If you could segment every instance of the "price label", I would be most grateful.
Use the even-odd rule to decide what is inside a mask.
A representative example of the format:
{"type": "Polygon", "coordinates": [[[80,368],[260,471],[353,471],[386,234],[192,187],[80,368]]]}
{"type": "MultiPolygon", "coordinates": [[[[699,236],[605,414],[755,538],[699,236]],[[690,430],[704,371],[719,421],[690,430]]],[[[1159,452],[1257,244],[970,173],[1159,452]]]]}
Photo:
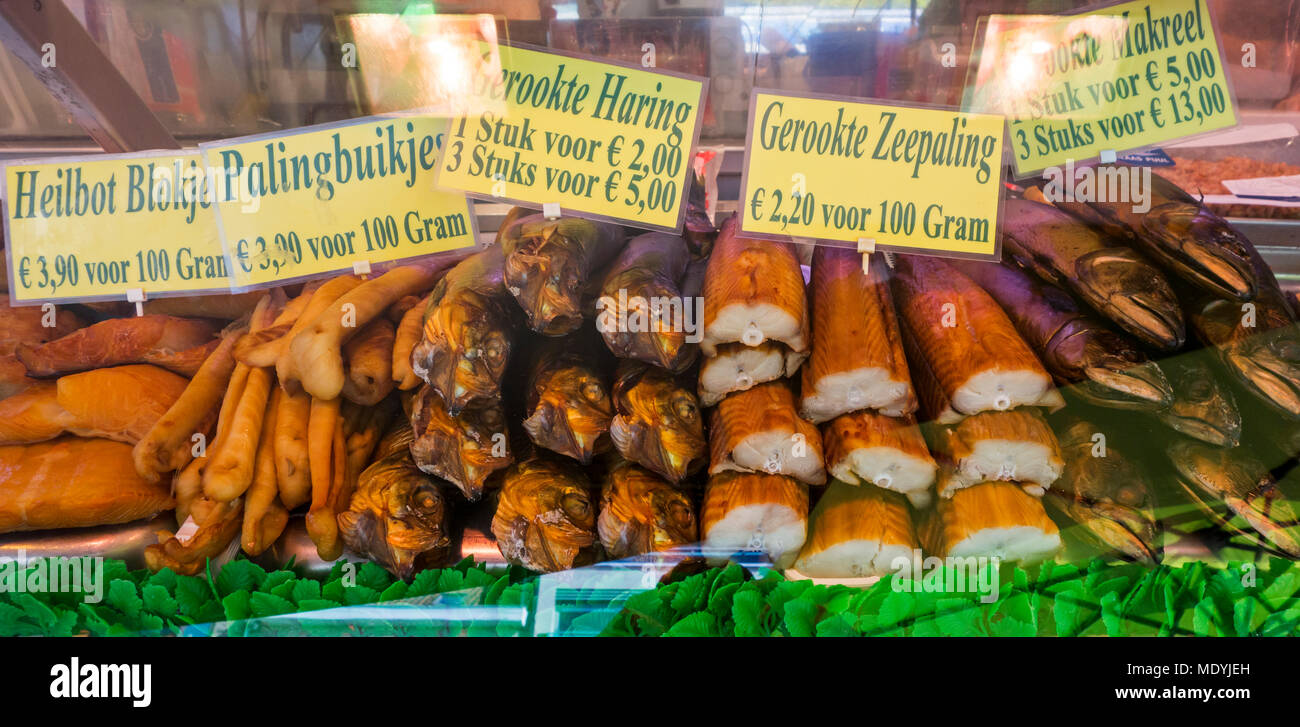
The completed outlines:
{"type": "Polygon", "coordinates": [[[949,110],[869,103],[847,98],[802,95],[756,89],[752,97],[741,198],[742,230],[753,237],[781,239],[793,237],[853,243],[870,239],[876,248],[959,257],[996,258],[1004,131],[1002,117],[949,110]]]}
{"type": "Polygon", "coordinates": [[[563,213],[609,220],[640,228],[676,231],[681,227],[692,149],[698,137],[707,79],[516,46],[500,46],[501,76],[478,85],[493,100],[504,101],[504,113],[486,112],[453,120],[437,184],[481,198],[538,207],[558,202],[563,213]]]}
{"type": "Polygon", "coordinates": [[[1144,0],[1109,6],[1070,16],[989,16],[982,45],[963,107],[1007,116],[1017,174],[1022,176],[1067,163],[1100,157],[1103,152],[1140,149],[1236,126],[1239,120],[1218,36],[1205,0],[1144,0]]]}
{"type": "Polygon", "coordinates": [[[217,182],[215,209],[234,290],[247,290],[353,269],[354,262],[377,264],[476,246],[476,226],[466,197],[433,188],[433,178],[448,122],[419,115],[369,118],[203,144],[199,146],[217,182]]]}
{"type": "Polygon", "coordinates": [[[229,275],[217,232],[208,177],[197,151],[169,151],[11,162],[3,166],[3,182],[4,220],[11,303],[17,305],[43,303],[125,299],[128,290],[140,289],[149,297],[228,291],[229,275]]]}

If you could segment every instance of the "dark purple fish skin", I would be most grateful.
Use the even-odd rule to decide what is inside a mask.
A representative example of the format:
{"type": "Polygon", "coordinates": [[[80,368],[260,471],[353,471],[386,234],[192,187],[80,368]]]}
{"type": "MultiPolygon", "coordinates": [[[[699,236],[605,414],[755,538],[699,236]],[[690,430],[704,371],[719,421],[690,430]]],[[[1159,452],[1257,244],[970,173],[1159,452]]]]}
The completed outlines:
{"type": "Polygon", "coordinates": [[[422,337],[412,351],[412,369],[445,402],[448,413],[455,415],[474,401],[499,397],[502,377],[510,356],[512,323],[503,278],[504,258],[500,244],[495,244],[468,258],[450,270],[433,290],[424,317],[422,337]]]}
{"type": "Polygon", "coordinates": [[[688,341],[684,323],[687,310],[698,316],[694,300],[687,301],[680,287],[691,259],[685,239],[666,233],[648,233],[632,239],[608,268],[601,289],[601,296],[597,303],[597,326],[609,349],[617,358],[639,360],[678,372],[690,366],[698,354],[698,346],[688,341]]]}
{"type": "MultiPolygon", "coordinates": [[[[1153,173],[1148,191],[1150,208],[1145,212],[1136,212],[1132,200],[1089,201],[1086,206],[1107,225],[1127,229],[1130,238],[1141,250],[1183,280],[1211,295],[1244,302],[1252,299],[1256,293],[1257,281],[1249,263],[1248,241],[1222,218],[1201,205],[1199,201],[1165,178],[1153,173]]],[[[1086,219],[1091,216],[1080,210],[1083,203],[1062,206],[1086,219]]],[[[1100,166],[1099,175],[1118,168],[1100,166]]],[[[1127,175],[1128,168],[1117,169],[1127,175]]]]}
{"type": "Polygon", "coordinates": [[[1173,392],[1163,373],[1134,342],[1091,315],[1066,291],[1041,281],[1020,268],[1004,263],[955,260],[949,262],[990,294],[1009,316],[1020,334],[1034,350],[1058,383],[1091,403],[1106,407],[1154,411],[1172,404],[1173,392]]]}
{"type": "Polygon", "coordinates": [[[1003,249],[1004,255],[1042,279],[1072,292],[1099,313],[1148,346],[1164,351],[1177,350],[1185,341],[1185,324],[1179,302],[1163,273],[1136,251],[1100,232],[1052,205],[1021,199],[1007,199],[1004,206],[1003,249]]]}
{"type": "Polygon", "coordinates": [[[609,262],[620,250],[624,242],[624,232],[616,225],[576,218],[547,219],[541,215],[533,215],[516,221],[503,231],[500,238],[505,257],[504,278],[506,287],[525,312],[529,327],[534,331],[549,336],[561,336],[579,329],[584,319],[583,295],[591,275],[609,262]]]}
{"type": "Polygon", "coordinates": [[[522,425],[533,444],[590,465],[595,454],[605,451],[610,447],[609,428],[614,413],[610,395],[612,360],[592,328],[583,328],[577,334],[561,339],[553,338],[541,339],[532,353],[534,358],[525,393],[526,416],[522,425]]]}
{"type": "Polygon", "coordinates": [[[708,217],[705,185],[702,176],[692,175],[688,191],[684,225],[684,235],[693,253],[699,256],[707,256],[711,250],[712,245],[718,234],[718,229],[708,217]]]}

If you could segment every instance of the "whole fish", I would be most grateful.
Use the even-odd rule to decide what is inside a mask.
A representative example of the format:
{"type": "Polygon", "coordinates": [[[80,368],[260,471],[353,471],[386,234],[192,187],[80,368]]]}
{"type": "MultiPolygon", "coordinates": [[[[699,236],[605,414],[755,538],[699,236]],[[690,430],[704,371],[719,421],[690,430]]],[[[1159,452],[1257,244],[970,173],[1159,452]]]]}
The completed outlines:
{"type": "Polygon", "coordinates": [[[1146,477],[1136,464],[1123,453],[1123,445],[1116,447],[1117,442],[1094,439],[1100,433],[1097,426],[1081,418],[1062,414],[1056,417],[1058,439],[1066,463],[1061,476],[1044,494],[1044,500],[1060,512],[1083,527],[1095,540],[1133,560],[1153,564],[1162,559],[1159,528],[1154,514],[1155,500],[1146,477]]]}
{"type": "Polygon", "coordinates": [[[1300,558],[1300,523],[1290,498],[1286,497],[1266,467],[1251,455],[1240,449],[1224,449],[1211,447],[1185,439],[1168,447],[1167,455],[1177,475],[1176,479],[1192,502],[1214,521],[1235,534],[1253,537],[1248,529],[1237,524],[1238,517],[1269,543],[1293,558],[1300,558]]]}
{"type": "Polygon", "coordinates": [[[703,177],[697,174],[692,174],[688,190],[684,222],[684,236],[691,247],[692,252],[697,255],[708,256],[719,231],[708,217],[706,192],[703,177]]]}
{"type": "Polygon", "coordinates": [[[1293,420],[1300,420],[1300,330],[1295,313],[1271,270],[1252,246],[1249,251],[1258,286],[1254,301],[1242,303],[1201,295],[1189,302],[1189,319],[1194,333],[1201,342],[1215,349],[1222,364],[1249,391],[1276,411],[1293,420]]]}
{"type": "Polygon", "coordinates": [[[603,482],[596,530],[608,557],[619,559],[691,544],[698,541],[698,526],[694,510],[689,496],[648,471],[629,462],[623,462],[610,469],[603,482]]]}
{"type": "Polygon", "coordinates": [[[414,397],[410,419],[415,435],[409,451],[420,470],[437,476],[454,484],[469,501],[477,501],[482,494],[485,480],[494,472],[507,466],[513,461],[510,451],[505,416],[499,401],[485,400],[473,403],[454,417],[447,414],[442,398],[428,386],[423,386],[414,397]]]}
{"type": "Polygon", "coordinates": [[[530,328],[543,335],[560,336],[576,330],[583,322],[583,294],[590,275],[610,261],[622,247],[624,240],[623,230],[615,225],[576,218],[547,219],[541,214],[522,218],[505,228],[500,238],[505,258],[504,278],[506,287],[524,310],[530,328]]]}
{"type": "Polygon", "coordinates": [[[1241,441],[1242,419],[1233,395],[1227,386],[1217,380],[1207,360],[1210,353],[1204,350],[1180,354],[1163,360],[1161,365],[1168,375],[1174,391],[1174,400],[1170,408],[1158,413],[1159,420],[1175,430],[1204,442],[1221,447],[1235,447],[1241,441]]]}
{"type": "Polygon", "coordinates": [[[1004,206],[1003,242],[1006,255],[1042,279],[1071,291],[1093,308],[1147,345],[1167,351],[1179,348],[1185,339],[1185,326],[1178,300],[1162,272],[1133,250],[1120,245],[1065,212],[1050,205],[1022,199],[1007,199],[1004,206]]]}
{"type": "Polygon", "coordinates": [[[1173,401],[1173,392],[1161,369],[1129,338],[1112,330],[1108,326],[1085,311],[1068,292],[1039,280],[1018,267],[1007,264],[959,260],[951,260],[951,264],[969,277],[993,297],[1011,319],[1017,330],[1035,352],[1059,385],[1071,385],[1071,391],[1090,403],[1118,409],[1156,410],[1167,406],[1173,401]]]}
{"type": "Polygon", "coordinates": [[[473,400],[497,398],[500,393],[501,379],[509,359],[511,344],[511,319],[506,303],[507,294],[503,281],[503,256],[501,246],[495,244],[467,258],[450,270],[433,289],[424,317],[422,338],[412,350],[411,369],[445,402],[447,412],[454,416],[473,400]]]}
{"type": "Polygon", "coordinates": [[[678,372],[688,367],[698,355],[698,346],[688,341],[687,316],[698,316],[694,298],[686,299],[680,287],[690,262],[690,254],[685,240],[678,236],[664,233],[648,233],[632,239],[608,268],[598,302],[597,326],[610,350],[619,358],[640,360],[678,372]]]}
{"type": "Polygon", "coordinates": [[[703,428],[703,417],[695,394],[678,383],[670,373],[641,362],[622,361],[617,371],[612,394],[614,416],[610,425],[610,436],[619,454],[674,483],[680,482],[687,474],[703,465],[708,450],[703,428]]]}
{"type": "Polygon", "coordinates": [[[595,561],[596,513],[590,498],[590,486],[584,474],[573,466],[547,458],[534,458],[511,466],[506,471],[491,528],[501,554],[510,562],[536,571],[554,572],[595,561]]]}
{"type": "Polygon", "coordinates": [[[380,451],[388,453],[361,472],[348,509],[338,514],[338,525],[342,536],[349,549],[378,563],[398,578],[407,579],[418,568],[441,565],[450,553],[450,507],[440,480],[423,472],[415,465],[408,447],[413,438],[412,430],[404,421],[390,428],[379,444],[380,451]]]}
{"type": "Polygon", "coordinates": [[[590,329],[584,328],[575,335],[561,339],[543,339],[535,351],[525,394],[526,416],[523,427],[532,441],[538,446],[573,458],[589,465],[594,454],[609,446],[608,433],[614,411],[610,396],[609,356],[590,329]]]}
{"type": "MultiPolygon", "coordinates": [[[[1130,230],[1131,237],[1143,251],[1184,280],[1215,296],[1240,301],[1252,300],[1256,291],[1256,282],[1244,240],[1226,221],[1206,208],[1197,200],[1173,183],[1157,174],[1151,174],[1149,211],[1137,213],[1131,201],[1092,201],[1087,204],[1104,219],[1130,230]]],[[[1115,167],[1098,166],[1098,176],[1115,167]]]]}

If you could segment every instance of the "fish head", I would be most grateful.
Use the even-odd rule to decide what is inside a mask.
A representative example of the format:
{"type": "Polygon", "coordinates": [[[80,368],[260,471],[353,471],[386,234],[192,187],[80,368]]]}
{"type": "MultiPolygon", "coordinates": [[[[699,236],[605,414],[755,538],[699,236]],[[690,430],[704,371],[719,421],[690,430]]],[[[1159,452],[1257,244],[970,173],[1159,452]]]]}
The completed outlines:
{"type": "Polygon", "coordinates": [[[447,414],[440,398],[430,388],[421,391],[414,405],[411,420],[416,436],[410,446],[410,454],[420,469],[448,480],[457,486],[468,501],[476,501],[482,496],[484,480],[493,472],[510,464],[511,458],[504,416],[497,401],[481,402],[470,405],[455,417],[447,414]]]}
{"type": "Polygon", "coordinates": [[[530,393],[530,414],[523,424],[533,441],[550,450],[568,455],[586,464],[590,463],[610,425],[613,409],[606,381],[586,366],[566,365],[547,372],[538,380],[530,393]]]}
{"type": "Polygon", "coordinates": [[[506,421],[499,404],[495,402],[482,406],[468,408],[454,420],[458,430],[459,451],[456,460],[461,468],[463,480],[474,493],[474,500],[481,494],[484,480],[493,472],[506,466],[511,462],[506,421]]]}
{"type": "Polygon", "coordinates": [[[1173,391],[1160,367],[1149,361],[1124,338],[1108,330],[1087,329],[1076,335],[1062,336],[1058,333],[1050,347],[1051,359],[1056,368],[1072,372],[1072,378],[1082,379],[1075,389],[1082,396],[1091,402],[1110,407],[1157,410],[1169,406],[1173,400],[1173,391]]]}
{"type": "Polygon", "coordinates": [[[697,523],[690,501],[683,492],[663,487],[653,489],[650,498],[650,508],[654,515],[651,542],[651,549],[659,551],[694,543],[697,539],[697,523]]]}
{"type": "Polygon", "coordinates": [[[1227,364],[1261,394],[1264,401],[1292,418],[1300,417],[1300,337],[1294,324],[1285,327],[1254,334],[1224,348],[1222,352],[1227,364]]]}
{"type": "Polygon", "coordinates": [[[586,484],[580,473],[565,465],[547,460],[531,460],[513,466],[506,474],[492,528],[504,555],[533,569],[551,572],[578,565],[595,541],[595,513],[586,484]]]}
{"type": "Polygon", "coordinates": [[[1146,241],[1177,261],[1192,281],[1222,297],[1245,302],[1255,297],[1257,287],[1246,246],[1238,232],[1220,218],[1194,202],[1170,202],[1153,209],[1143,217],[1141,233],[1146,241]]]}
{"type": "Polygon", "coordinates": [[[1074,267],[1076,289],[1101,308],[1103,313],[1148,344],[1163,350],[1175,350],[1185,341],[1185,325],[1179,301],[1161,272],[1132,250],[1111,247],[1093,251],[1078,258],[1074,267]]]}
{"type": "Polygon", "coordinates": [[[347,511],[339,515],[338,521],[341,534],[349,548],[374,559],[399,578],[408,578],[418,565],[439,561],[450,546],[449,531],[449,505],[438,482],[424,474],[400,456],[380,464],[380,469],[367,478],[368,487],[380,489],[376,497],[370,498],[371,506],[347,511]]]}
{"type": "Polygon", "coordinates": [[[648,362],[673,371],[681,371],[694,360],[699,347],[687,340],[688,303],[677,289],[668,281],[652,277],[648,279],[618,281],[606,286],[604,318],[598,318],[602,335],[611,351],[619,358],[648,362]],[[610,294],[614,290],[626,291],[624,298],[616,298],[610,294]]]}
{"type": "Polygon", "coordinates": [[[589,270],[586,255],[572,225],[561,227],[560,221],[550,223],[522,225],[519,239],[505,261],[504,278],[506,286],[525,312],[530,328],[546,335],[563,335],[577,329],[583,321],[582,297],[589,270]]]}
{"type": "Polygon", "coordinates": [[[412,358],[413,369],[443,398],[448,412],[454,415],[475,399],[495,398],[498,394],[511,349],[508,318],[495,300],[473,291],[463,290],[446,299],[426,316],[423,338],[413,351],[412,358]]]}

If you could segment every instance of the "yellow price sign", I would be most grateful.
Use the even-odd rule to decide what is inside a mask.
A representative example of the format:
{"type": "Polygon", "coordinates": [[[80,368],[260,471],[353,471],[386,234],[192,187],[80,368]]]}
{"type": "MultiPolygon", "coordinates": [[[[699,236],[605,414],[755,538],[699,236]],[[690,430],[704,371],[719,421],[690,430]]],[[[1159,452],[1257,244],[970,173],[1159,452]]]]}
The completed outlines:
{"type": "Polygon", "coordinates": [[[437,184],[480,198],[538,207],[557,203],[564,214],[575,214],[651,229],[678,231],[682,224],[692,150],[698,138],[707,79],[550,51],[500,45],[501,75],[478,85],[493,100],[504,101],[504,112],[483,112],[453,120],[437,184]]]}
{"type": "Polygon", "coordinates": [[[1084,13],[1065,16],[989,16],[982,46],[967,87],[964,108],[1007,116],[1017,176],[1022,176],[1064,164],[1152,146],[1236,126],[1239,122],[1220,43],[1206,0],[1142,0],[1088,10],[1084,13]]]}
{"type": "Polygon", "coordinates": [[[216,212],[234,288],[238,290],[283,283],[355,268],[356,263],[371,265],[468,248],[477,244],[474,218],[465,196],[434,189],[433,178],[448,121],[422,116],[374,117],[199,145],[216,179],[216,212]]]}
{"type": "Polygon", "coordinates": [[[169,151],[11,162],[3,166],[3,179],[4,222],[11,302],[19,304],[125,299],[132,290],[148,298],[228,290],[229,276],[218,235],[209,190],[209,181],[198,151],[169,151]]]}
{"type": "Polygon", "coordinates": [[[855,243],[869,240],[874,248],[953,257],[997,258],[999,251],[997,232],[1000,207],[1004,126],[1002,117],[941,109],[890,105],[837,97],[803,95],[756,89],[752,97],[740,202],[741,230],[754,237],[780,239],[788,237],[855,243]]]}

